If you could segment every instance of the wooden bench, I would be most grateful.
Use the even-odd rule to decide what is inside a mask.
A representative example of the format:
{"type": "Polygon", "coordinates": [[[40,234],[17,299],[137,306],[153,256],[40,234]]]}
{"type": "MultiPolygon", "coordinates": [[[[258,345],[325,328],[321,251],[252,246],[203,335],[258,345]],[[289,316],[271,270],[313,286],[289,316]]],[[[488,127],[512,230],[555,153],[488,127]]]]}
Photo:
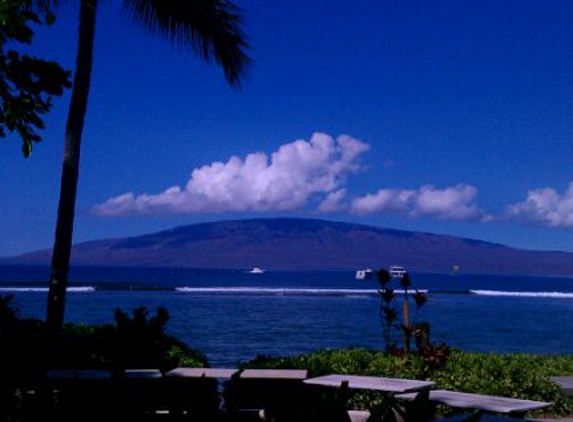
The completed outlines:
{"type": "MultiPolygon", "coordinates": [[[[430,392],[429,398],[431,402],[443,404],[453,408],[468,409],[477,410],[481,412],[485,412],[503,414],[519,417],[523,417],[526,413],[530,411],[549,407],[552,403],[504,397],[444,390],[434,390],[430,392]]],[[[412,400],[416,397],[416,393],[409,393],[396,396],[397,398],[407,400],[412,400]]]]}
{"type": "Polygon", "coordinates": [[[348,414],[351,422],[366,422],[371,415],[370,412],[361,410],[348,410],[348,414]]]}
{"type": "MultiPolygon", "coordinates": [[[[428,390],[436,384],[431,381],[425,381],[406,379],[389,378],[377,376],[367,376],[343,374],[331,374],[308,379],[304,381],[306,385],[316,390],[318,388],[337,389],[345,388],[349,390],[362,390],[375,391],[388,396],[409,392],[416,392],[428,390]]],[[[370,416],[370,412],[362,410],[347,410],[348,415],[350,422],[364,422],[368,420],[370,416]]]]}
{"type": "Polygon", "coordinates": [[[551,377],[551,380],[557,384],[561,389],[564,394],[570,397],[573,397],[573,376],[554,376],[556,377],[551,377]]]}
{"type": "Polygon", "coordinates": [[[246,369],[234,375],[226,385],[224,393],[225,408],[236,421],[255,421],[264,420],[265,410],[272,412],[278,409],[281,411],[290,409],[291,404],[302,394],[303,380],[307,379],[307,370],[282,369],[246,369]]]}
{"type": "Polygon", "coordinates": [[[328,387],[340,387],[344,381],[347,383],[349,389],[353,389],[377,391],[391,395],[402,393],[420,391],[430,389],[436,384],[431,381],[425,381],[406,379],[387,378],[376,376],[366,376],[339,374],[331,374],[305,380],[304,383],[308,385],[312,385],[328,387]]]}
{"type": "MultiPolygon", "coordinates": [[[[504,415],[499,415],[485,414],[481,413],[479,418],[479,422],[507,422],[518,421],[522,422],[529,421],[533,422],[534,420],[519,418],[515,418],[504,415]]],[[[475,414],[469,413],[462,414],[450,417],[436,419],[431,422],[467,422],[469,418],[471,420],[475,418],[475,414]]],[[[564,422],[569,419],[562,421],[564,422]]]]}
{"type": "Polygon", "coordinates": [[[221,410],[221,386],[220,381],[230,379],[239,370],[228,368],[211,368],[179,367],[170,371],[165,374],[165,383],[169,396],[169,415],[171,421],[184,420],[191,418],[193,420],[217,420],[217,415],[221,410]]]}

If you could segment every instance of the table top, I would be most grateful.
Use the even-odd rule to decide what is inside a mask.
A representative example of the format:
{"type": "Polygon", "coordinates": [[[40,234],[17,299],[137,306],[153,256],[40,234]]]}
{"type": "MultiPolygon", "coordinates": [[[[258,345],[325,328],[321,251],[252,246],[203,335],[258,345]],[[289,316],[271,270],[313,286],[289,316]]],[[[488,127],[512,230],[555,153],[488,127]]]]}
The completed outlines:
{"type": "MultiPolygon", "coordinates": [[[[505,416],[507,415],[501,416],[485,414],[481,414],[479,422],[505,422],[518,421],[525,422],[526,420],[520,418],[516,418],[505,416]]],[[[463,422],[475,414],[471,413],[467,413],[465,414],[459,415],[451,417],[437,419],[432,422],[463,422]]]]}
{"type": "Polygon", "coordinates": [[[240,379],[264,379],[287,380],[302,380],[306,379],[308,375],[308,371],[304,370],[282,369],[247,369],[242,371],[240,375],[240,379]]]}
{"type": "MultiPolygon", "coordinates": [[[[430,400],[439,402],[452,407],[481,410],[486,411],[500,413],[524,413],[528,411],[548,407],[551,403],[546,402],[526,400],[507,397],[443,390],[434,390],[430,392],[430,400]]],[[[398,397],[406,399],[413,399],[416,394],[405,394],[398,397]]]]}
{"type": "Polygon", "coordinates": [[[128,369],[124,371],[126,378],[131,379],[154,379],[161,378],[162,376],[161,372],[157,369],[128,369]]]}
{"type": "Polygon", "coordinates": [[[333,374],[304,380],[305,384],[333,387],[340,387],[343,382],[347,380],[349,389],[363,389],[381,391],[392,393],[401,393],[424,390],[432,387],[436,384],[431,381],[424,381],[405,379],[399,379],[370,376],[344,375],[333,374]]]}
{"type": "Polygon", "coordinates": [[[100,379],[111,379],[111,373],[106,370],[50,370],[47,374],[47,379],[100,379]]]}
{"type": "Polygon", "coordinates": [[[209,378],[224,379],[231,378],[239,369],[221,368],[198,368],[184,367],[180,367],[172,370],[166,373],[166,377],[181,378],[209,378]]]}
{"type": "Polygon", "coordinates": [[[562,390],[564,394],[573,397],[573,376],[554,376],[556,377],[551,377],[551,380],[558,384],[562,390]]]}

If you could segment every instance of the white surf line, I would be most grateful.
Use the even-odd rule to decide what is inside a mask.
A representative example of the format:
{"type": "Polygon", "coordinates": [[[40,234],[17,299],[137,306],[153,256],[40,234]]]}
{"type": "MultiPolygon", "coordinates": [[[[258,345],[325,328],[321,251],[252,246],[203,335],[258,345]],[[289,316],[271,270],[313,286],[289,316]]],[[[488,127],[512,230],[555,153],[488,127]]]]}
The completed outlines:
{"type": "MultiPolygon", "coordinates": [[[[48,292],[49,288],[45,287],[14,287],[8,286],[10,287],[0,287],[0,292],[28,292],[33,293],[40,292],[45,293],[43,292],[48,292]]],[[[78,293],[85,292],[93,292],[97,289],[92,286],[83,286],[81,287],[68,287],[66,292],[74,292],[78,293]]]]}
{"type": "MultiPolygon", "coordinates": [[[[289,294],[312,295],[375,295],[378,293],[377,289],[333,289],[311,288],[276,288],[254,287],[178,287],[174,290],[184,293],[242,293],[265,294],[289,294]]],[[[404,290],[395,290],[395,294],[403,294],[404,290]]],[[[427,290],[418,290],[421,292],[427,292],[427,290]]]]}
{"type": "Polygon", "coordinates": [[[484,290],[470,290],[470,292],[477,295],[488,296],[511,297],[529,297],[550,298],[573,299],[573,293],[557,292],[526,292],[506,291],[484,290]]]}

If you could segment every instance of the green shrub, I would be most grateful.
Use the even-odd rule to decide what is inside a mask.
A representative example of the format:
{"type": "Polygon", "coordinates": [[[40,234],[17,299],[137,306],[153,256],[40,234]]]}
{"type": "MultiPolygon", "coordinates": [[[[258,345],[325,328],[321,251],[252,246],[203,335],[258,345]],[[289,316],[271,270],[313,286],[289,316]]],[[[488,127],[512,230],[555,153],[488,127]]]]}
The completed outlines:
{"type": "Polygon", "coordinates": [[[8,420],[21,414],[26,406],[30,410],[34,405],[24,405],[26,398],[24,392],[35,389],[46,371],[50,369],[91,369],[120,370],[130,368],[157,368],[164,371],[180,366],[204,367],[208,365],[207,359],[199,352],[191,349],[181,341],[165,333],[165,326],[169,318],[166,310],[160,308],[155,315],[150,317],[145,308],[136,308],[131,316],[119,310],[116,313],[115,324],[90,326],[82,324],[67,324],[61,332],[50,331],[41,320],[19,318],[18,309],[12,296],[0,296],[0,385],[0,420],[8,420]]]}
{"type": "Polygon", "coordinates": [[[169,316],[165,309],[158,309],[156,315],[150,316],[145,308],[136,308],[130,316],[121,310],[116,310],[115,323],[90,326],[82,324],[67,324],[61,332],[50,331],[42,321],[18,317],[18,308],[10,296],[0,296],[0,367],[3,375],[0,384],[0,388],[5,390],[15,382],[21,383],[37,379],[48,369],[101,369],[118,370],[130,368],[158,368],[164,371],[180,366],[207,366],[208,362],[204,355],[188,346],[176,338],[165,333],[165,329],[169,316]]]}
{"type": "MultiPolygon", "coordinates": [[[[554,403],[549,410],[554,416],[573,415],[573,401],[563,395],[558,386],[549,380],[550,375],[573,375],[573,355],[548,355],[475,353],[453,350],[443,368],[429,368],[419,355],[409,355],[405,357],[399,357],[376,351],[356,349],[349,350],[320,350],[313,353],[290,357],[271,357],[259,356],[244,367],[298,369],[307,369],[310,376],[317,376],[333,373],[367,375],[415,379],[428,379],[437,383],[435,388],[543,401],[554,403]]],[[[351,401],[356,407],[370,409],[380,403],[382,397],[375,393],[360,392],[353,395],[351,401]]]]}
{"type": "Polygon", "coordinates": [[[132,316],[118,309],[115,314],[115,324],[109,324],[93,326],[67,324],[62,333],[56,340],[52,349],[50,366],[64,368],[100,369],[119,370],[131,368],[156,368],[166,371],[178,366],[191,366],[202,367],[209,366],[206,357],[198,351],[190,349],[187,345],[176,338],[165,333],[165,328],[170,316],[164,308],[159,308],[154,316],[150,316],[146,308],[140,307],[133,310],[132,316]]]}

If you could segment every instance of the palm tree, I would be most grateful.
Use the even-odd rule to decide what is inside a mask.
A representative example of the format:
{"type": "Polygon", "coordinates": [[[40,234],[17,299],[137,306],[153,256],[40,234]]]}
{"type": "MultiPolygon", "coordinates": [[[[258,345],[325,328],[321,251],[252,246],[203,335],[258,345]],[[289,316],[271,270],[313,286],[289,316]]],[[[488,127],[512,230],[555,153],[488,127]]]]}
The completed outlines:
{"type": "MultiPolygon", "coordinates": [[[[239,89],[244,72],[250,60],[247,54],[248,45],[241,29],[242,22],[241,11],[227,0],[123,0],[122,5],[127,17],[138,23],[150,33],[162,37],[191,51],[206,61],[214,61],[223,69],[226,79],[231,86],[239,89]]],[[[47,307],[47,325],[56,330],[61,329],[64,319],[65,299],[71,251],[80,155],[81,140],[89,95],[98,0],[80,0],[78,43],[73,85],[64,140],[64,152],[60,192],[47,307]]],[[[65,4],[67,0],[23,0],[43,11],[52,11],[65,4]]]]}

